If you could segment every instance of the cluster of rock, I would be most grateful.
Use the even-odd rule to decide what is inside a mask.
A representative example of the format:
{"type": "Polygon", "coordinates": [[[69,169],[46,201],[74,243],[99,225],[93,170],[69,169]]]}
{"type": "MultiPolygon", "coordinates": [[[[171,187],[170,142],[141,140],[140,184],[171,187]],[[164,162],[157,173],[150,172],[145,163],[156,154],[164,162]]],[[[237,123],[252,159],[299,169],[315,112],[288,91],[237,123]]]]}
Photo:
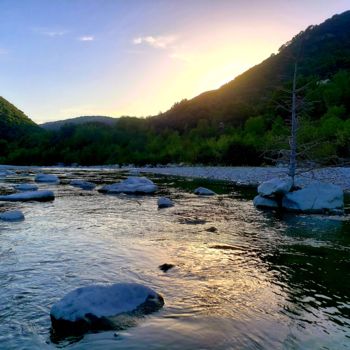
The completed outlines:
{"type": "MultiPolygon", "coordinates": [[[[60,338],[69,335],[82,334],[89,331],[119,329],[126,317],[137,317],[159,310],[164,304],[163,297],[148,287],[134,283],[121,283],[112,285],[92,285],[74,290],[52,306],[50,313],[53,333],[60,338]]],[[[103,186],[100,191],[105,193],[146,194],[152,194],[157,190],[157,186],[150,180],[144,177],[132,176],[116,184],[103,186]]],[[[39,190],[37,185],[33,183],[14,184],[13,188],[18,192],[0,196],[0,201],[45,201],[54,199],[54,192],[47,190],[39,190]]],[[[24,214],[18,210],[9,210],[0,213],[0,221],[24,221],[24,214]]],[[[55,175],[47,174],[36,174],[34,181],[39,183],[59,184],[59,178],[55,175]]],[[[96,184],[86,181],[77,179],[71,181],[69,185],[85,190],[91,190],[95,188],[96,184]]],[[[175,204],[168,197],[159,197],[158,202],[159,208],[171,207],[175,204]]]]}
{"type": "Polygon", "coordinates": [[[333,184],[323,183],[313,183],[306,186],[304,188],[292,191],[292,182],[290,178],[282,179],[276,178],[262,183],[258,188],[259,195],[255,196],[253,203],[257,208],[270,209],[275,209],[280,208],[286,211],[303,213],[328,214],[339,214],[343,213],[344,203],[344,198],[343,191],[340,187],[333,184]]]}

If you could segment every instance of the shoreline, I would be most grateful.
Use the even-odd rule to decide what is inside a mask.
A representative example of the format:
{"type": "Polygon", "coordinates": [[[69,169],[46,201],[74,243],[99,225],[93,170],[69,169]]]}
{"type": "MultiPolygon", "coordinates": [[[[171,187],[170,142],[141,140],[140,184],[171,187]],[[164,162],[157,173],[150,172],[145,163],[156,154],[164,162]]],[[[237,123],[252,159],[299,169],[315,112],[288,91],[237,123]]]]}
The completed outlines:
{"type": "MultiPolygon", "coordinates": [[[[121,167],[113,165],[84,166],[70,167],[48,166],[28,166],[0,165],[0,173],[7,170],[26,169],[47,170],[51,169],[92,170],[100,170],[122,172],[128,172],[132,175],[145,174],[153,174],[184,177],[211,180],[219,180],[231,182],[238,187],[256,187],[263,182],[276,177],[281,178],[287,177],[287,168],[271,167],[258,167],[208,166],[184,166],[150,167],[121,167]]],[[[296,176],[296,185],[303,187],[313,182],[322,182],[331,183],[340,186],[345,192],[350,193],[350,167],[333,167],[331,168],[322,168],[307,172],[296,176]]]]}
{"type": "MultiPolygon", "coordinates": [[[[287,177],[287,169],[274,167],[217,167],[196,166],[192,167],[171,167],[157,168],[153,167],[149,168],[133,168],[141,173],[149,173],[162,175],[177,176],[193,178],[200,178],[210,180],[222,180],[231,182],[240,187],[256,187],[263,182],[276,177],[281,178],[287,177]]],[[[324,168],[315,170],[296,176],[296,185],[302,187],[313,182],[325,182],[334,184],[339,186],[346,192],[350,193],[350,167],[338,167],[336,168],[324,168]]]]}

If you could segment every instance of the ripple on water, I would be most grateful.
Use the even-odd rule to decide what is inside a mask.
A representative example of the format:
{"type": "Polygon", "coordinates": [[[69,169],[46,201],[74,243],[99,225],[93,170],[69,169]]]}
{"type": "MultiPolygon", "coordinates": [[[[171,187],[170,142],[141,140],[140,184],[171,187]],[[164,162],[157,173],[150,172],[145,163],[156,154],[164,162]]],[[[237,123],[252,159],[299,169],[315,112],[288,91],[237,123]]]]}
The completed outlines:
{"type": "MultiPolygon", "coordinates": [[[[121,332],[105,332],[87,335],[81,339],[69,339],[59,345],[75,349],[113,349],[117,347],[125,349],[229,349],[319,348],[340,349],[349,348],[350,292],[350,251],[349,220],[319,217],[293,216],[280,217],[258,211],[252,206],[250,194],[239,192],[231,186],[222,182],[213,183],[213,189],[221,195],[208,198],[197,197],[190,192],[203,183],[197,180],[187,181],[182,179],[155,177],[161,192],[175,200],[175,207],[164,210],[157,210],[157,196],[142,197],[102,195],[96,191],[85,192],[67,185],[71,179],[79,177],[99,184],[116,182],[121,175],[110,171],[69,171],[57,169],[53,172],[65,179],[61,185],[41,185],[56,192],[56,200],[50,203],[4,204],[0,209],[19,208],[26,214],[26,221],[14,224],[0,223],[0,285],[1,289],[0,312],[0,337],[1,349],[36,349],[55,348],[50,339],[50,326],[49,311],[53,303],[75,288],[93,283],[135,282],[147,284],[162,294],[166,303],[163,310],[137,321],[136,326],[121,332]],[[174,268],[165,273],[157,267],[165,263],[175,264],[174,268]],[[216,231],[207,229],[215,226],[216,231]]],[[[19,174],[4,182],[4,188],[10,188],[13,182],[28,182],[28,176],[19,174]]]]}

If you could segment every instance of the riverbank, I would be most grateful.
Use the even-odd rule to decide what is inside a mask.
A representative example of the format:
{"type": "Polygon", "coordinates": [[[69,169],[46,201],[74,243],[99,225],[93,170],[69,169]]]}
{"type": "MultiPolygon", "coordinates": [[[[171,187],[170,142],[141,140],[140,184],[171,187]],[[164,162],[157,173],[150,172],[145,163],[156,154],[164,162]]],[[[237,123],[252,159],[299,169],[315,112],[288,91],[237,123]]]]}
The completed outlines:
{"type": "MultiPolygon", "coordinates": [[[[267,167],[166,167],[162,168],[158,167],[152,167],[150,168],[137,168],[140,172],[145,173],[178,176],[196,178],[200,178],[212,180],[223,180],[232,182],[238,186],[246,186],[257,187],[260,183],[275,177],[279,177],[282,178],[287,176],[287,168],[267,167]]],[[[325,182],[335,184],[341,187],[345,192],[350,192],[350,168],[346,167],[339,167],[335,168],[326,168],[314,170],[311,172],[306,172],[297,176],[296,181],[296,185],[303,186],[313,182],[325,182]]]]}
{"type": "MultiPolygon", "coordinates": [[[[128,171],[131,175],[140,173],[147,174],[154,174],[195,178],[200,178],[210,180],[220,180],[232,182],[237,186],[244,187],[257,187],[260,183],[275,177],[283,178],[287,176],[287,169],[275,167],[235,167],[213,166],[181,166],[159,167],[120,167],[117,165],[107,165],[103,166],[93,166],[63,167],[63,169],[78,170],[93,170],[97,171],[101,170],[118,171],[128,171]]],[[[299,186],[304,186],[313,182],[325,182],[334,184],[339,186],[346,192],[350,193],[350,167],[336,167],[332,168],[324,168],[302,173],[296,177],[296,184],[299,186]]],[[[0,175],[6,175],[6,171],[14,171],[17,169],[62,169],[62,167],[52,166],[39,167],[37,166],[26,166],[0,165],[0,175]]]]}

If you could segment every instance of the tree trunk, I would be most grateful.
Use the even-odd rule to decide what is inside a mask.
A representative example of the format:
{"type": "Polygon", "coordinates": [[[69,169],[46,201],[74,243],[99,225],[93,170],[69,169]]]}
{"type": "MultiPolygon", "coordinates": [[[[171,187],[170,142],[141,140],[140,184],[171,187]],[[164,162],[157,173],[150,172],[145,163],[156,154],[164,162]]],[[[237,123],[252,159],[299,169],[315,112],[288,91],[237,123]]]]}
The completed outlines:
{"type": "Polygon", "coordinates": [[[297,131],[298,127],[297,112],[297,95],[296,86],[297,70],[298,66],[296,61],[294,68],[294,73],[293,80],[292,95],[291,118],[291,125],[290,148],[289,171],[289,175],[291,178],[294,187],[295,176],[297,164],[297,131]]]}

